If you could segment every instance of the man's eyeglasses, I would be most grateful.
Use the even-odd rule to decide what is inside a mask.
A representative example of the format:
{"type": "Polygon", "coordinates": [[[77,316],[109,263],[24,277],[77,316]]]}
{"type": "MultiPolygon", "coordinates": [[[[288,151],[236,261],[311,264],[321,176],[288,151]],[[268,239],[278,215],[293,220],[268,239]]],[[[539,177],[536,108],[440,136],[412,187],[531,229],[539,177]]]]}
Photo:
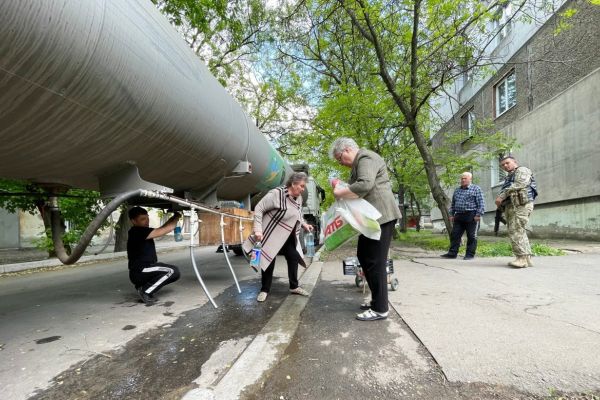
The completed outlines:
{"type": "Polygon", "coordinates": [[[339,162],[341,162],[341,159],[343,154],[345,150],[345,149],[343,150],[339,153],[335,155],[334,156],[335,159],[339,162]]]}

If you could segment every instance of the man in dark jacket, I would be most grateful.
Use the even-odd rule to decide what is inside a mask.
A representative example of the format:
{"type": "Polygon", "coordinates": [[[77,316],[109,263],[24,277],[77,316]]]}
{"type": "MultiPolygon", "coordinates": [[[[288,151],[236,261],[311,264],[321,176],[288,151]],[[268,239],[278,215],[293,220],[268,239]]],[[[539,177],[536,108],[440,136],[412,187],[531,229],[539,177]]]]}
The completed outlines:
{"type": "Polygon", "coordinates": [[[178,268],[172,265],[157,262],[157,257],[155,247],[154,238],[160,237],[174,230],[180,217],[180,213],[175,213],[165,224],[160,227],[155,229],[149,227],[149,218],[147,210],[141,207],[132,207],[129,212],[129,217],[133,225],[128,232],[127,250],[128,258],[129,276],[131,281],[134,285],[142,301],[147,304],[151,304],[155,301],[154,294],[162,287],[179,279],[180,275],[178,268]]]}

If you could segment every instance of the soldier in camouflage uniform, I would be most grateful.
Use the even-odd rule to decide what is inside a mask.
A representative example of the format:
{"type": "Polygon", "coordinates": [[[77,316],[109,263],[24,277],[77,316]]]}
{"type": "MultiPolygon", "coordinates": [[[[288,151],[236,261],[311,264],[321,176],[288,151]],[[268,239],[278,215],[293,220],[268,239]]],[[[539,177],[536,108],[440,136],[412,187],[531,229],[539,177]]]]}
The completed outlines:
{"type": "Polygon", "coordinates": [[[517,268],[529,267],[533,266],[531,259],[532,254],[531,249],[525,228],[527,224],[534,207],[534,201],[537,196],[537,190],[536,183],[531,170],[523,166],[519,166],[517,160],[511,156],[507,156],[500,160],[500,165],[508,174],[504,182],[501,190],[495,202],[498,207],[504,206],[509,237],[514,255],[516,259],[508,263],[508,265],[517,268]]]}

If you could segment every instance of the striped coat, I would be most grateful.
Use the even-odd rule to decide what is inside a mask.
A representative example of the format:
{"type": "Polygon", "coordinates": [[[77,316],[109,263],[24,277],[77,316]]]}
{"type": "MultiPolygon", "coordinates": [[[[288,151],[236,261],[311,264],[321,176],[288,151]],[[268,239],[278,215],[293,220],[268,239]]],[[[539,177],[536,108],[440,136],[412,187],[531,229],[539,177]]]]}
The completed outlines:
{"type": "MultiPolygon", "coordinates": [[[[289,195],[287,187],[279,187],[269,191],[256,206],[254,212],[254,219],[253,232],[262,232],[263,236],[262,243],[262,250],[260,262],[260,268],[265,271],[275,258],[292,232],[295,232],[296,249],[298,252],[300,264],[306,267],[299,238],[302,220],[301,197],[294,198],[289,195]]],[[[243,250],[247,253],[251,251],[256,241],[252,234],[242,245],[243,250]]]]}

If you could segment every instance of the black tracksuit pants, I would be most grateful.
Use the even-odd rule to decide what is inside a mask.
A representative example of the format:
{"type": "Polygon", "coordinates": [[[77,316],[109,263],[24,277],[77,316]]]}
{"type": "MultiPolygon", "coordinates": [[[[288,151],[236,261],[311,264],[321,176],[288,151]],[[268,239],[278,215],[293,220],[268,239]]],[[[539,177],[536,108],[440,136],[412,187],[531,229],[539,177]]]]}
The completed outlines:
{"type": "Polygon", "coordinates": [[[164,263],[158,262],[145,267],[140,271],[134,271],[130,270],[129,277],[130,275],[130,281],[135,285],[136,289],[141,288],[148,294],[154,294],[161,288],[166,285],[176,281],[180,278],[180,273],[178,267],[164,263]]]}

